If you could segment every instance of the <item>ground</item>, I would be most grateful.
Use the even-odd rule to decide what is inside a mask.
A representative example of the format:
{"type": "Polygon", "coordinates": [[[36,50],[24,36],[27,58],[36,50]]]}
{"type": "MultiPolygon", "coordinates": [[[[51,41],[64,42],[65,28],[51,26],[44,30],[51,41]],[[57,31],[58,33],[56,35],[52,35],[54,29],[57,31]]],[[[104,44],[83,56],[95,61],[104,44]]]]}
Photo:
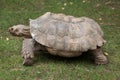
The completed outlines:
{"type": "Polygon", "coordinates": [[[0,80],[120,80],[120,0],[0,0],[0,80]],[[21,38],[17,38],[12,36],[8,33],[8,28],[14,25],[19,24],[23,24],[28,25],[29,23],[29,18],[34,19],[40,16],[46,12],[48,12],[48,11],[56,13],[63,13],[68,15],[72,15],[76,17],[86,16],[91,18],[98,22],[104,32],[104,38],[105,38],[107,42],[102,48],[109,60],[109,64],[105,65],[95,65],[92,59],[89,59],[91,55],[84,55],[80,57],[68,59],[59,57],[52,56],[45,52],[41,52],[37,53],[38,56],[36,57],[35,62],[36,62],[33,66],[29,67],[26,67],[22,65],[22,60],[20,52],[21,52],[22,40],[21,38]]]}

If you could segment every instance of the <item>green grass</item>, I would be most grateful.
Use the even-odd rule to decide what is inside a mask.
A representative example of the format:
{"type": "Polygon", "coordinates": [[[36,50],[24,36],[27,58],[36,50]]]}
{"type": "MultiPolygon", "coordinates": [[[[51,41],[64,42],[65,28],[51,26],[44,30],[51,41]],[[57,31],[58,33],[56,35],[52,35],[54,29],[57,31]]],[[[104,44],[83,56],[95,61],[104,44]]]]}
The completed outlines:
{"type": "Polygon", "coordinates": [[[120,80],[120,0],[83,0],[85,1],[79,0],[0,0],[0,80],[120,80]],[[91,18],[97,21],[101,26],[105,34],[105,38],[108,42],[102,47],[103,51],[108,53],[109,64],[105,65],[95,65],[91,59],[86,59],[89,58],[89,55],[84,55],[81,57],[69,59],[67,59],[59,57],[52,56],[43,52],[40,53],[38,57],[36,57],[35,63],[34,65],[30,67],[26,67],[22,65],[22,60],[20,52],[21,50],[22,43],[22,39],[21,38],[17,38],[10,35],[7,30],[10,27],[17,24],[23,24],[28,25],[29,21],[29,18],[36,18],[48,11],[58,13],[63,13],[68,15],[72,15],[77,17],[86,16],[91,18]],[[66,6],[63,4],[67,4],[66,6]]]}

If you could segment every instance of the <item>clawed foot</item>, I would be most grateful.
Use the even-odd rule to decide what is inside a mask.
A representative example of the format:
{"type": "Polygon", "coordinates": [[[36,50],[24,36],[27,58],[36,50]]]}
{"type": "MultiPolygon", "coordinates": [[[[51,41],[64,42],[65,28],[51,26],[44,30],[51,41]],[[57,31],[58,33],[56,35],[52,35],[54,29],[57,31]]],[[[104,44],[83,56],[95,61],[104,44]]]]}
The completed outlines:
{"type": "Polygon", "coordinates": [[[29,66],[33,65],[34,61],[33,57],[34,59],[34,55],[27,53],[28,54],[23,54],[22,56],[24,60],[23,63],[23,65],[28,66],[29,66]]]}
{"type": "Polygon", "coordinates": [[[23,64],[23,65],[28,66],[34,65],[33,64],[34,62],[32,58],[26,58],[28,59],[24,59],[23,64]]]}
{"type": "Polygon", "coordinates": [[[35,43],[33,39],[31,39],[27,38],[23,40],[22,52],[22,56],[24,60],[23,63],[23,65],[27,66],[31,66],[33,64],[34,60],[34,47],[35,43]]]}
{"type": "Polygon", "coordinates": [[[95,63],[99,65],[106,64],[108,63],[108,60],[106,56],[105,56],[100,48],[96,48],[98,49],[93,50],[93,52],[95,59],[95,63]]]}
{"type": "Polygon", "coordinates": [[[106,64],[108,63],[108,61],[106,57],[107,56],[101,55],[97,56],[95,59],[95,63],[99,65],[106,64]]]}

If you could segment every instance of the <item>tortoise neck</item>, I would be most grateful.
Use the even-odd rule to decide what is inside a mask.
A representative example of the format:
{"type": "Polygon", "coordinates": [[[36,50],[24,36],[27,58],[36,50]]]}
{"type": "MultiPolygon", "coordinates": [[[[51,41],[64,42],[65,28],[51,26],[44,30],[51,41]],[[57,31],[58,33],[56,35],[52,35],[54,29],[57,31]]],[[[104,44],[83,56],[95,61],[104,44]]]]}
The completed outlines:
{"type": "Polygon", "coordinates": [[[30,33],[30,29],[31,28],[28,27],[24,28],[22,32],[23,36],[27,38],[31,38],[32,37],[30,33]]]}

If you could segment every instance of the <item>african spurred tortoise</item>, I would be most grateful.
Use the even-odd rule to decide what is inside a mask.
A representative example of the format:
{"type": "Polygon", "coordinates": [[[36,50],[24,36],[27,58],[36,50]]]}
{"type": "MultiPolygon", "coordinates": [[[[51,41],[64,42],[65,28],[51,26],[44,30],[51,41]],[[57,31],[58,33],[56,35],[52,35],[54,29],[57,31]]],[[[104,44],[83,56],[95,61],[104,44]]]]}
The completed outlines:
{"type": "Polygon", "coordinates": [[[93,54],[95,59],[95,63],[98,64],[106,64],[108,61],[106,57],[103,53],[101,49],[101,46],[106,42],[103,38],[103,32],[98,24],[92,19],[86,17],[82,17],[78,18],[72,16],[68,16],[63,14],[57,14],[49,12],[48,12],[34,20],[30,19],[29,27],[24,25],[17,25],[9,28],[9,32],[13,35],[15,36],[24,37],[22,49],[22,55],[24,59],[23,64],[26,65],[31,65],[33,64],[34,56],[34,51],[37,50],[47,50],[50,54],[54,55],[58,55],[64,57],[74,57],[79,56],[84,52],[88,51],[92,51],[93,54]]]}

